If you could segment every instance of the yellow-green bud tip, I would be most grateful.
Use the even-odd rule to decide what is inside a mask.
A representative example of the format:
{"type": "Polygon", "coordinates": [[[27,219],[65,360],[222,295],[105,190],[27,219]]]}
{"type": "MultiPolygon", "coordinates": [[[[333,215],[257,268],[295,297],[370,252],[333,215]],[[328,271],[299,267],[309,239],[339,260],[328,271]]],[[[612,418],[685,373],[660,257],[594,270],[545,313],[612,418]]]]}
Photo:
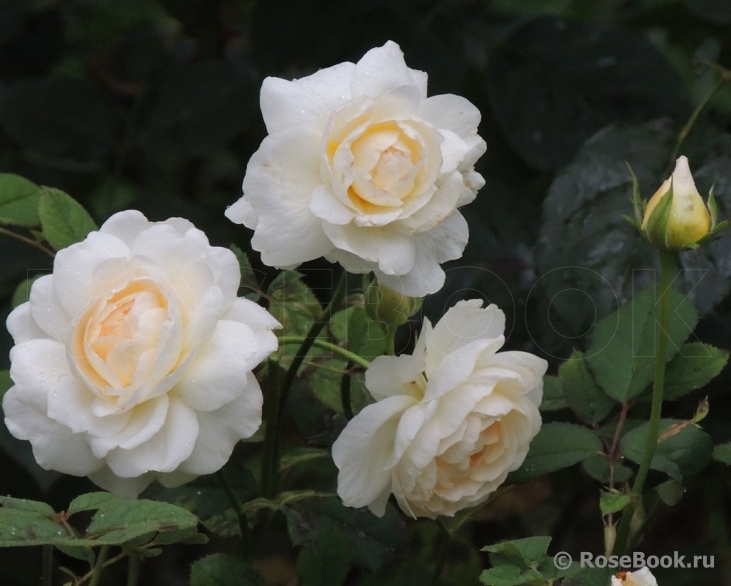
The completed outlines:
{"type": "Polygon", "coordinates": [[[686,157],[682,156],[677,159],[675,169],[671,177],[664,182],[648,202],[641,227],[650,242],[662,250],[678,251],[693,245],[707,235],[711,228],[711,216],[696,187],[686,157]],[[659,205],[670,193],[672,197],[669,210],[664,209],[667,204],[659,205]]]}

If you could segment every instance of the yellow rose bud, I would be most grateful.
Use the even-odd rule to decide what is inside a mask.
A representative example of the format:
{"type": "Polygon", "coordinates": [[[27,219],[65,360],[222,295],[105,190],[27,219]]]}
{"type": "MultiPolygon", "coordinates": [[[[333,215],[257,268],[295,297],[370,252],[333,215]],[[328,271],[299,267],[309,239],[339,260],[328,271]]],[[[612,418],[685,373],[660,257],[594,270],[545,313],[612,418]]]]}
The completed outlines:
{"type": "Polygon", "coordinates": [[[677,159],[675,169],[671,177],[664,182],[648,202],[642,223],[641,228],[651,243],[663,250],[676,251],[692,246],[709,233],[712,224],[711,216],[696,187],[686,157],[682,156],[677,159]]]}

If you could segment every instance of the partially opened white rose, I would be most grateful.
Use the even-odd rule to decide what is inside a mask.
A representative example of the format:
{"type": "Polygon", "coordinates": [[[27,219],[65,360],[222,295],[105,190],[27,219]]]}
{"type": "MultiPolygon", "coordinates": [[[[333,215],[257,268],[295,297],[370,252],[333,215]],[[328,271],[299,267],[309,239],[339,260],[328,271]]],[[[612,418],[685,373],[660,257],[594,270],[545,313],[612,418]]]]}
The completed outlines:
{"type": "Polygon", "coordinates": [[[644,567],[635,572],[621,572],[611,578],[611,586],[658,586],[656,580],[647,567],[644,567]]]}
{"type": "Polygon", "coordinates": [[[280,326],[261,306],[236,296],[241,273],[235,256],[227,249],[210,246],[205,234],[180,217],[153,224],[137,211],[117,213],[83,241],[56,253],[53,273],[34,282],[29,301],[14,309],[6,323],[16,343],[11,352],[11,376],[15,384],[6,394],[2,403],[7,427],[15,437],[31,441],[36,460],[42,467],[78,476],[87,475],[95,484],[123,496],[136,496],[155,478],[168,487],[220,469],[227,461],[236,442],[255,433],[261,422],[262,392],[251,370],[278,346],[272,329],[280,326]]]}
{"type": "Polygon", "coordinates": [[[473,170],[476,160],[485,152],[485,143],[476,133],[481,114],[468,100],[454,95],[427,96],[427,74],[407,67],[398,44],[391,42],[371,50],[356,64],[344,62],[295,81],[266,77],[261,90],[261,109],[269,134],[249,162],[243,184],[243,197],[226,211],[227,218],[256,230],[251,243],[267,265],[286,269],[322,256],[352,272],[374,271],[382,284],[416,298],[441,289],[445,278],[439,264],[460,257],[468,239],[468,225],[456,208],[473,200],[484,179],[473,170]]]}
{"type": "Polygon", "coordinates": [[[531,441],[542,425],[538,407],[541,402],[546,361],[528,353],[513,351],[497,352],[504,343],[505,316],[494,304],[483,309],[480,299],[456,303],[433,328],[426,318],[413,355],[378,357],[366,372],[366,386],[377,402],[366,407],[350,421],[332,447],[333,458],[338,469],[338,493],[346,506],[367,507],[378,516],[383,515],[389,495],[393,492],[402,511],[413,517],[451,516],[462,509],[480,504],[523,462],[531,441]]]}

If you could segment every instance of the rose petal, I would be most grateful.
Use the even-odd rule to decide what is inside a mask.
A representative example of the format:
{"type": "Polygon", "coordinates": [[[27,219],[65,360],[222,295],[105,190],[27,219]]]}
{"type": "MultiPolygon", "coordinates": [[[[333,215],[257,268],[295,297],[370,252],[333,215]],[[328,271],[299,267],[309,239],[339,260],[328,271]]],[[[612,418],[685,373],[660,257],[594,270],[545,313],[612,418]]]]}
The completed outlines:
{"type": "Polygon", "coordinates": [[[385,467],[392,455],[394,438],[401,414],[416,402],[412,397],[402,396],[393,396],[366,407],[354,417],[332,446],[333,459],[339,470],[338,479],[338,494],[346,506],[361,507],[368,505],[377,499],[381,499],[390,479],[390,471],[385,467]]]}
{"type": "Polygon", "coordinates": [[[387,93],[401,86],[413,86],[418,89],[422,100],[426,98],[427,84],[427,77],[426,73],[406,67],[403,53],[398,45],[389,40],[384,46],[369,50],[356,65],[353,77],[353,96],[369,95],[374,98],[387,93]]]}
{"type": "Polygon", "coordinates": [[[332,112],[351,99],[351,82],[356,66],[348,61],[319,71],[312,75],[298,80],[290,81],[272,77],[267,77],[262,84],[260,99],[262,114],[269,134],[284,131],[294,126],[305,125],[321,130],[325,128],[332,112]]]}
{"type": "MultiPolygon", "coordinates": [[[[316,132],[297,127],[287,129],[267,137],[249,161],[243,187],[244,197],[257,212],[257,224],[247,226],[256,229],[251,246],[261,253],[264,264],[280,267],[291,266],[325,255],[334,247],[323,233],[320,220],[309,210],[311,193],[320,183],[319,136],[316,132]]],[[[252,216],[240,217],[241,208],[228,208],[226,216],[234,222],[240,222],[252,216]]]]}

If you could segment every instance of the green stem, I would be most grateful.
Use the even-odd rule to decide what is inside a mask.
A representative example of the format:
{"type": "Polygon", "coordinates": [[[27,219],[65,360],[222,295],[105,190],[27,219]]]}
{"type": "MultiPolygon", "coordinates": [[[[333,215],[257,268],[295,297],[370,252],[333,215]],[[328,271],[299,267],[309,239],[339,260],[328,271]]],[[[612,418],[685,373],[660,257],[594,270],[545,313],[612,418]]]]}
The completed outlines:
{"type": "Polygon", "coordinates": [[[386,338],[386,354],[391,356],[395,355],[395,340],[397,327],[393,324],[387,324],[388,332],[386,338]]]}
{"type": "MultiPolygon", "coordinates": [[[[344,414],[348,420],[353,419],[354,415],[351,402],[351,374],[347,372],[341,376],[340,392],[341,390],[341,400],[344,414]]],[[[349,361],[345,369],[348,371],[353,367],[353,363],[349,361]]]]}
{"type": "MultiPolygon", "coordinates": [[[[370,368],[370,362],[356,354],[346,349],[321,339],[316,339],[312,341],[311,346],[315,346],[324,349],[329,350],[358,365],[365,369],[370,368]]],[[[279,340],[281,346],[292,344],[302,344],[308,339],[303,336],[283,336],[279,338],[279,340]]]]}
{"type": "Polygon", "coordinates": [[[263,497],[270,498],[275,495],[278,482],[279,464],[278,443],[277,438],[278,426],[277,422],[279,405],[279,359],[274,355],[268,360],[267,395],[265,401],[265,417],[266,425],[260,479],[260,490],[263,497]]]}
{"type": "Polygon", "coordinates": [[[690,133],[698,117],[702,111],[715,94],[727,81],[725,78],[721,77],[704,96],[696,107],[688,120],[680,132],[670,160],[670,167],[673,167],[677,158],[681,146],[690,133]]]}
{"type": "MultiPolygon", "coordinates": [[[[315,342],[320,332],[326,325],[329,321],[334,310],[340,303],[345,296],[347,283],[347,272],[344,271],[338,284],[328,305],[318,317],[318,318],[312,325],[308,333],[302,340],[301,345],[287,372],[282,386],[279,400],[278,419],[278,425],[281,425],[282,415],[288,396],[289,391],[296,377],[298,370],[307,354],[315,342]]],[[[287,337],[283,337],[279,340],[285,339],[287,337]]]]}
{"type": "Polygon", "coordinates": [[[139,578],[140,569],[141,563],[141,556],[134,554],[130,554],[129,560],[127,582],[127,586],[137,586],[139,578]]]}
{"type": "Polygon", "coordinates": [[[43,562],[42,585],[45,586],[52,586],[53,557],[53,545],[43,545],[43,562]]]}
{"type": "MultiPolygon", "coordinates": [[[[347,272],[343,271],[339,282],[334,291],[329,304],[321,313],[313,324],[305,337],[280,337],[280,344],[295,343],[301,344],[286,374],[278,396],[271,386],[269,392],[270,396],[266,416],[266,428],[264,444],[264,460],[262,464],[262,495],[269,497],[276,495],[277,480],[279,469],[279,439],[281,427],[284,419],[283,415],[291,387],[296,377],[297,372],[308,352],[316,342],[319,334],[329,321],[334,309],[338,307],[345,296],[347,288],[347,272]]],[[[331,345],[333,351],[337,346],[331,345]]],[[[272,371],[270,365],[270,376],[272,371]]]]}
{"type": "Polygon", "coordinates": [[[55,253],[49,249],[39,242],[10,230],[0,227],[0,233],[23,242],[32,246],[43,252],[53,258],[55,257],[55,253]]]}
{"type": "Polygon", "coordinates": [[[225,472],[221,469],[216,474],[223,489],[237,516],[239,527],[241,534],[241,550],[244,560],[248,558],[250,542],[250,530],[248,520],[239,500],[236,496],[225,472]]]}
{"type": "Polygon", "coordinates": [[[436,562],[431,582],[431,586],[436,586],[443,571],[445,566],[451,544],[451,535],[449,530],[440,517],[438,525],[441,529],[438,544],[438,550],[436,562]]]}
{"type": "Polygon", "coordinates": [[[95,562],[93,573],[89,582],[89,586],[97,586],[99,583],[101,577],[104,564],[109,554],[110,549],[110,545],[103,545],[100,549],[99,553],[95,562]]]}
{"type": "Polygon", "coordinates": [[[655,353],[654,376],[651,413],[645,445],[639,470],[632,488],[633,502],[625,509],[620,522],[615,543],[614,554],[623,555],[628,539],[631,521],[641,497],[644,486],[658,442],[662,407],[668,340],[667,332],[670,318],[672,284],[677,258],[677,253],[661,251],[661,290],[659,320],[656,321],[655,336],[656,349],[655,353]]]}

